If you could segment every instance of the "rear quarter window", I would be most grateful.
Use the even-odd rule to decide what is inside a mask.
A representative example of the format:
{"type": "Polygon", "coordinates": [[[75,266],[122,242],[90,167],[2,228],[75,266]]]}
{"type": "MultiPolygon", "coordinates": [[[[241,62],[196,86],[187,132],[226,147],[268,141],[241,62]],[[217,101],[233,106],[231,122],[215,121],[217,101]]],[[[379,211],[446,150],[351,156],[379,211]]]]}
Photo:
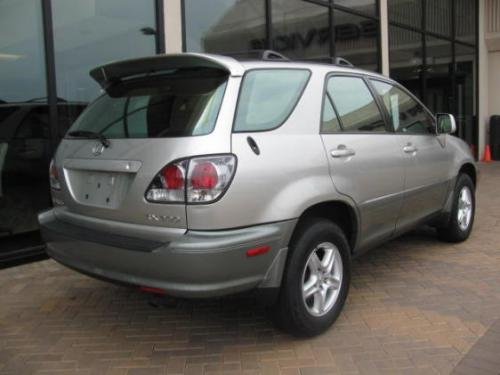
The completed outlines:
{"type": "Polygon", "coordinates": [[[301,96],[307,83],[311,73],[307,70],[299,69],[263,69],[250,71],[245,74],[242,84],[236,114],[234,128],[234,132],[247,132],[271,130],[280,126],[291,113],[301,96]]]}

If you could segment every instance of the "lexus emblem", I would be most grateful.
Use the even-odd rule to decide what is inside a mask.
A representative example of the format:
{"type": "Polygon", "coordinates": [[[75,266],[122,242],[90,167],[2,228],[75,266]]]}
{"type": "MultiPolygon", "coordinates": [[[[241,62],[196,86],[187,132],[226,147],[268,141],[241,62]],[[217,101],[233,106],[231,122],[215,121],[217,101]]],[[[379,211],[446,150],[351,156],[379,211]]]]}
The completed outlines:
{"type": "Polygon", "coordinates": [[[101,142],[97,142],[92,148],[92,153],[94,156],[98,156],[101,155],[105,148],[105,147],[101,142]]]}

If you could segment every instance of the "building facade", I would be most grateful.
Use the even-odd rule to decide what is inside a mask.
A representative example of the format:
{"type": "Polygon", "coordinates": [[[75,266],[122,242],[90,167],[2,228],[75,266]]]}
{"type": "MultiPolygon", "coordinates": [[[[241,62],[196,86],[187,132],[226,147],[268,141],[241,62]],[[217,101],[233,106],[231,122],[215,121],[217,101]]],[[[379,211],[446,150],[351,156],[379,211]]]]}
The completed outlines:
{"type": "Polygon", "coordinates": [[[92,67],[114,60],[164,53],[191,52],[229,53],[258,49],[273,49],[293,59],[331,62],[334,57],[345,58],[358,67],[388,75],[405,85],[435,112],[449,112],[455,114],[458,124],[458,136],[465,140],[478,157],[482,155],[487,137],[487,119],[499,108],[500,60],[500,0],[140,0],[0,0],[0,242],[30,236],[36,244],[38,240],[36,213],[50,205],[47,169],[54,150],[70,125],[87,104],[99,95],[100,89],[87,73],[92,67]]]}

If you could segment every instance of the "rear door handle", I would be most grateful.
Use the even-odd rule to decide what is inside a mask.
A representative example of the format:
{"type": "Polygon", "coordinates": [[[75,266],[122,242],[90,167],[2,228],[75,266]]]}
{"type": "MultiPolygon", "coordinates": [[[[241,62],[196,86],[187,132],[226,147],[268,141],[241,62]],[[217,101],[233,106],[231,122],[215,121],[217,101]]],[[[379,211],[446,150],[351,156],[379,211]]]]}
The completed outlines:
{"type": "Polygon", "coordinates": [[[352,149],[346,148],[345,146],[341,145],[339,145],[337,149],[331,150],[331,156],[335,158],[348,157],[353,156],[355,155],[355,151],[352,149]]]}
{"type": "Polygon", "coordinates": [[[417,148],[410,143],[403,147],[403,151],[406,153],[411,154],[415,153],[419,150],[417,148]]]}

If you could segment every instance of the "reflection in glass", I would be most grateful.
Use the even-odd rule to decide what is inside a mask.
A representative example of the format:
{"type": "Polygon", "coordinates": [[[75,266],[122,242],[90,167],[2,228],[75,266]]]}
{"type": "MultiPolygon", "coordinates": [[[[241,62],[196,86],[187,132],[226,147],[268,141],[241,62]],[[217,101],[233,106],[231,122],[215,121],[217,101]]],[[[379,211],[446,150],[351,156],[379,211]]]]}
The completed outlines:
{"type": "Polygon", "coordinates": [[[45,64],[43,48],[43,36],[41,12],[41,2],[33,0],[2,0],[0,4],[0,238],[14,234],[32,231],[38,228],[36,213],[40,210],[49,206],[47,169],[50,149],[49,145],[50,133],[45,76],[45,64]]]}
{"type": "Polygon", "coordinates": [[[362,17],[341,11],[335,10],[334,18],[335,20],[335,29],[336,55],[346,59],[359,68],[374,71],[379,71],[378,43],[379,25],[378,21],[362,17]]]}
{"type": "Polygon", "coordinates": [[[46,97],[45,68],[43,45],[43,35],[40,4],[34,0],[5,0],[0,3],[0,102],[21,102],[33,99],[46,97]]]}
{"type": "Polygon", "coordinates": [[[381,114],[371,93],[362,78],[334,76],[328,80],[327,91],[332,100],[339,117],[342,129],[348,132],[386,132],[386,126],[382,118],[381,114]]]}
{"type": "Polygon", "coordinates": [[[352,9],[358,12],[361,12],[373,17],[376,17],[378,13],[377,8],[376,0],[334,0],[334,4],[337,5],[352,9]]]}
{"type": "Polygon", "coordinates": [[[421,104],[420,104],[404,91],[397,87],[387,83],[376,80],[372,80],[373,86],[381,97],[388,114],[392,123],[393,128],[396,132],[417,134],[431,134],[435,133],[434,121],[430,115],[426,112],[421,104]]]}
{"type": "Polygon", "coordinates": [[[455,87],[456,107],[455,112],[457,123],[458,133],[460,137],[464,139],[470,144],[475,145],[477,138],[476,113],[477,113],[475,89],[476,85],[476,77],[475,56],[476,52],[474,48],[456,43],[455,47],[456,71],[456,83],[455,87]]]}
{"type": "Polygon", "coordinates": [[[273,129],[281,125],[291,113],[300,97],[311,73],[307,70],[291,69],[263,69],[248,72],[244,78],[235,119],[234,128],[235,131],[260,131],[273,129]]]}
{"type": "Polygon", "coordinates": [[[389,20],[393,22],[397,22],[406,25],[412,26],[417,28],[421,28],[422,24],[422,0],[388,0],[388,8],[389,20]]]}
{"type": "Polygon", "coordinates": [[[390,76],[402,84],[418,97],[422,98],[422,83],[421,76],[423,73],[423,55],[422,34],[412,31],[394,26],[389,26],[389,41],[390,47],[389,51],[390,67],[390,76]]]}
{"type": "Polygon", "coordinates": [[[83,115],[74,123],[68,135],[72,137],[74,132],[87,131],[101,134],[108,138],[153,138],[182,137],[209,134],[214,128],[226,85],[227,76],[216,71],[185,68],[177,70],[169,74],[157,75],[149,78],[145,77],[130,79],[123,83],[117,83],[90,105],[83,115]]]}
{"type": "Polygon", "coordinates": [[[476,44],[476,29],[477,25],[476,2],[478,0],[455,0],[455,15],[456,35],[456,39],[460,41],[469,43],[476,44]]]}
{"type": "Polygon", "coordinates": [[[452,73],[453,68],[452,63],[452,43],[446,40],[427,36],[426,41],[426,98],[425,103],[431,111],[448,113],[453,111],[452,73]]]}
{"type": "Polygon", "coordinates": [[[426,0],[426,30],[432,32],[440,34],[446,36],[451,36],[452,30],[452,6],[450,0],[426,0]]]}
{"type": "Polygon", "coordinates": [[[303,59],[324,59],[330,57],[330,33],[328,19],[328,8],[300,0],[271,0],[272,9],[273,49],[282,53],[290,58],[303,59]]]}
{"type": "Polygon", "coordinates": [[[184,0],[186,47],[187,52],[239,52],[254,49],[266,49],[266,33],[265,0],[212,0],[208,1],[190,0],[184,0]]]}
{"type": "Polygon", "coordinates": [[[155,53],[156,46],[155,35],[151,35],[151,29],[155,30],[155,7],[154,0],[144,0],[140,1],[128,0],[52,0],[57,88],[58,97],[69,102],[87,103],[95,98],[100,93],[100,88],[89,76],[89,70],[96,66],[115,60],[151,55],[155,53]]]}
{"type": "Polygon", "coordinates": [[[329,95],[325,94],[323,101],[323,107],[322,116],[321,131],[324,133],[328,133],[337,132],[341,131],[340,124],[329,95]]]}

